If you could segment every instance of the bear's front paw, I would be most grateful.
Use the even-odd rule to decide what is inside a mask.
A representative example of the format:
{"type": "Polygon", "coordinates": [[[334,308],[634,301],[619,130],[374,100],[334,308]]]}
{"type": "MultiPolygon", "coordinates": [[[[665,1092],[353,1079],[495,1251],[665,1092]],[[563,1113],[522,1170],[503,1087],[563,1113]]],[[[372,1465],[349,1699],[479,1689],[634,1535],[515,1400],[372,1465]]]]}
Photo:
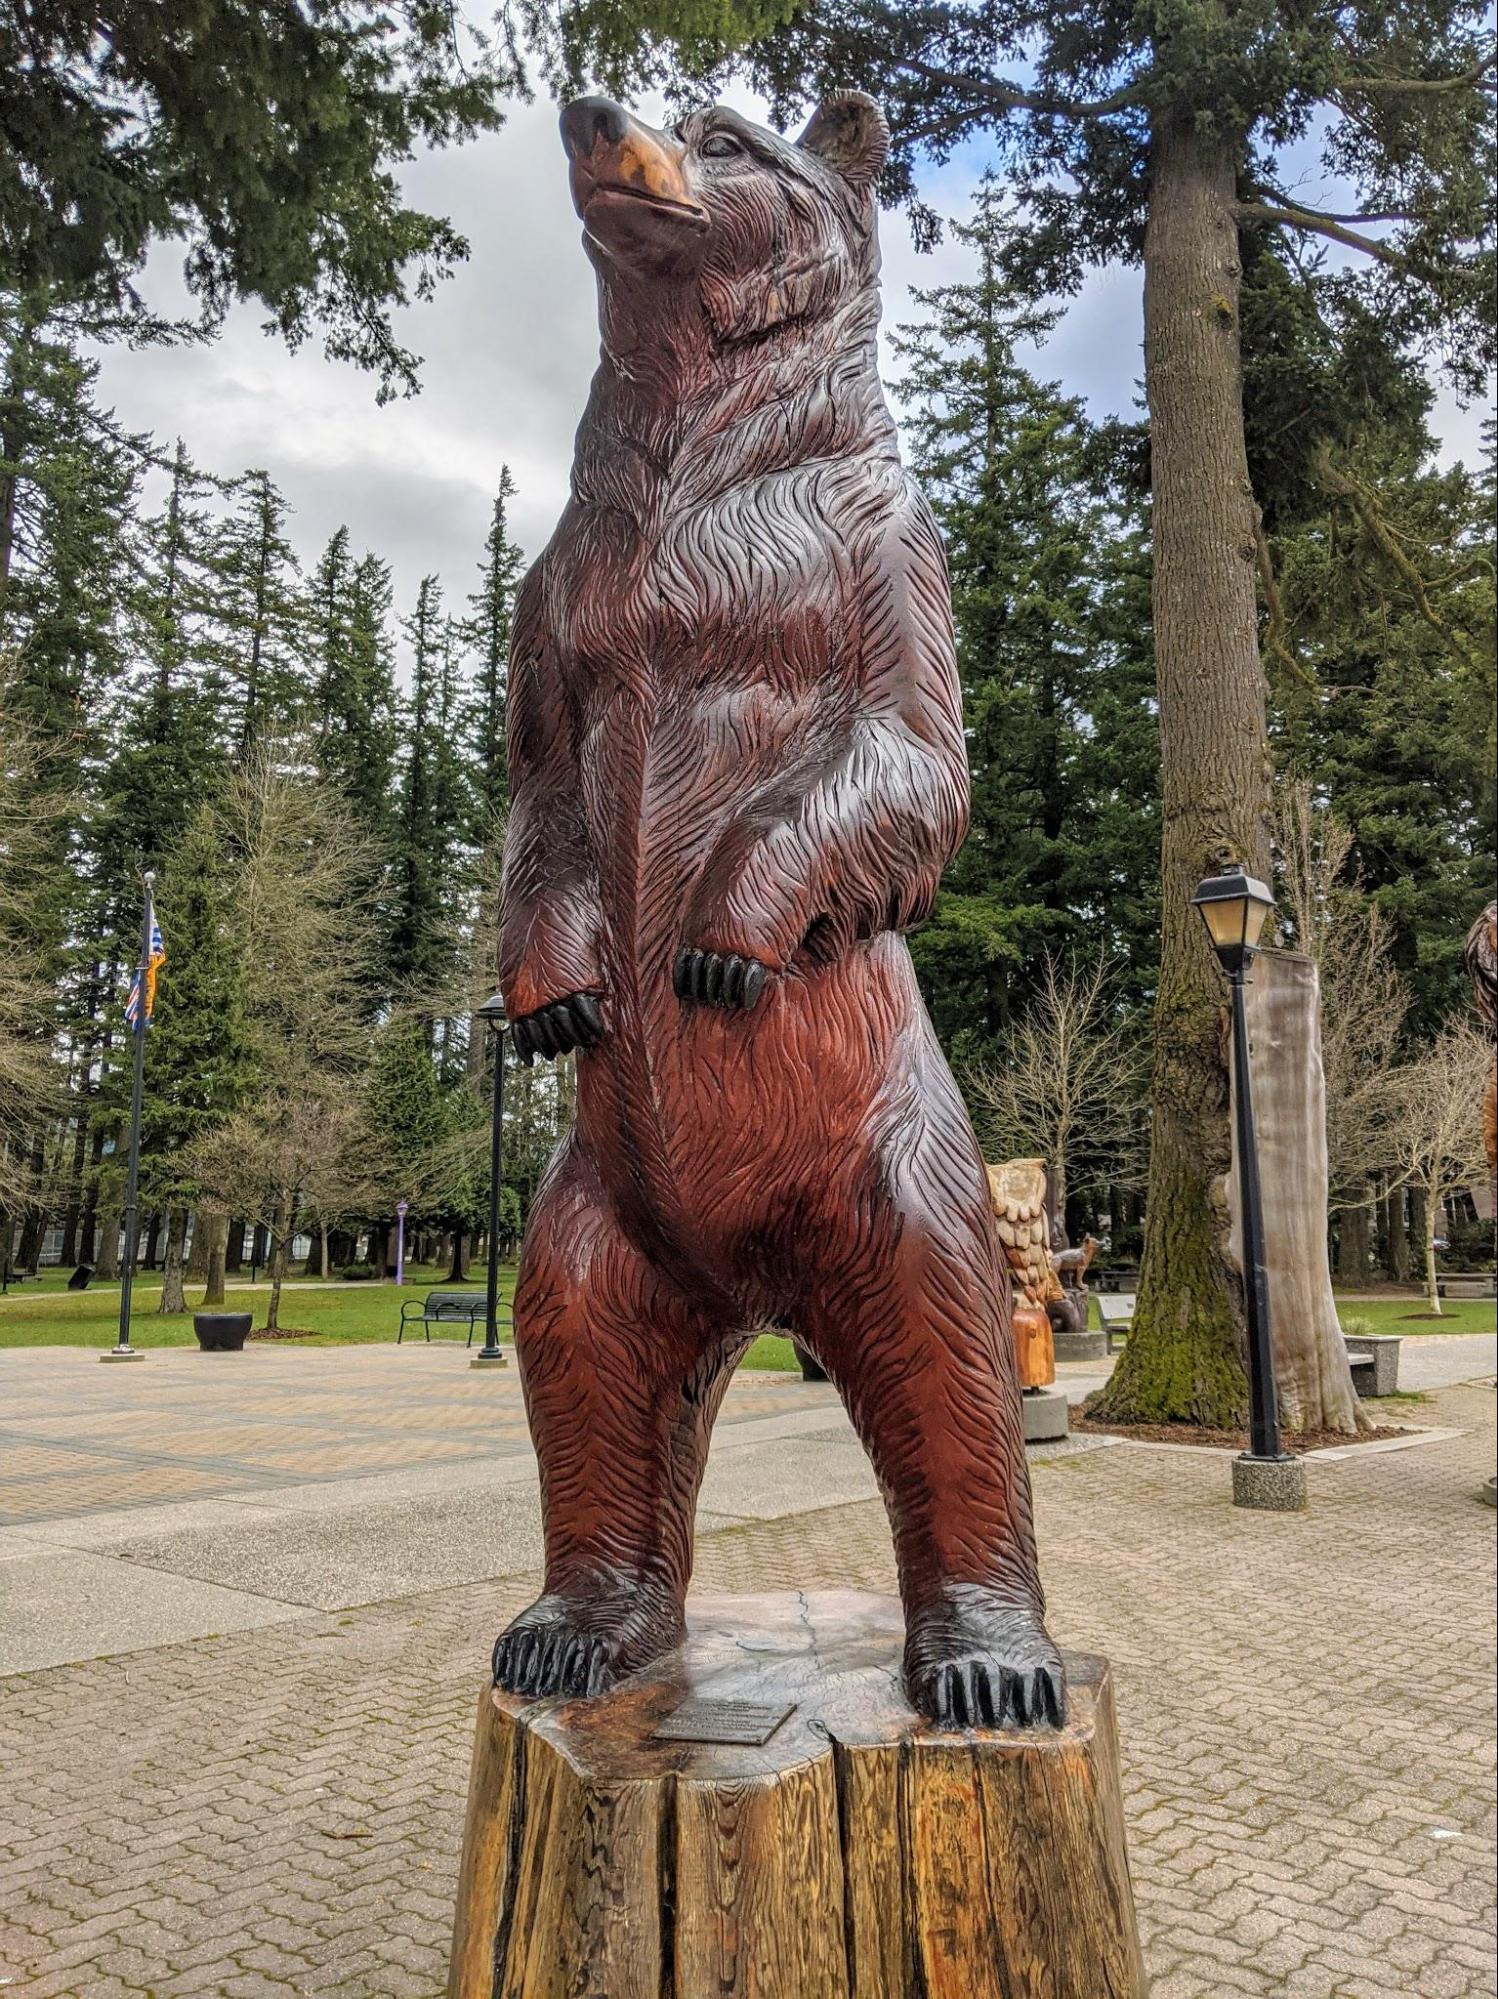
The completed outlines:
{"type": "Polygon", "coordinates": [[[597,1000],[592,994],[580,993],[551,1003],[516,1020],[511,1031],[515,1051],[528,1068],[537,1054],[551,1058],[594,1046],[604,1035],[604,1020],[597,1000]]]}
{"type": "Polygon", "coordinates": [[[908,1616],[904,1663],[907,1690],[913,1705],[940,1728],[1060,1726],[1065,1714],[1064,1672],[1060,1655],[1035,1609],[976,1584],[949,1584],[940,1601],[908,1616]]]}
{"type": "Polygon", "coordinates": [[[752,958],[683,946],[675,962],[673,980],[675,992],[681,999],[748,1011],[754,1008],[769,978],[769,968],[752,958]]]}

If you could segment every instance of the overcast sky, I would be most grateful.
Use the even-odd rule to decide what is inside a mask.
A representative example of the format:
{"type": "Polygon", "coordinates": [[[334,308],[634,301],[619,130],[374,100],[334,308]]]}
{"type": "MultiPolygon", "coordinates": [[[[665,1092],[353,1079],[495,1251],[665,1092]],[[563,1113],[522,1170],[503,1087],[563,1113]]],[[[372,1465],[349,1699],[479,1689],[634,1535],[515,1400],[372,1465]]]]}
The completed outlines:
{"type": "MultiPolygon", "coordinates": [[[[256,465],[269,471],[291,506],[290,538],[309,567],[337,526],[347,524],[357,550],[371,549],[392,562],[399,610],[408,611],[422,575],[440,573],[453,603],[472,587],[501,465],[508,461],[519,489],[512,518],[516,537],[531,555],[545,543],[564,499],[574,431],[598,354],[594,286],[571,204],[553,104],[515,105],[504,127],[471,145],[416,159],[403,177],[410,201],[451,218],[471,243],[471,256],[432,302],[403,314],[401,337],[425,358],[420,396],[379,408],[371,379],[349,365],[325,362],[314,341],[294,357],[261,331],[257,312],[238,309],[215,344],[200,349],[104,352],[101,390],[127,424],[167,440],[181,434],[199,465],[222,475],[256,465]]],[[[1093,276],[1035,362],[1039,372],[1085,398],[1094,416],[1129,411],[1140,396],[1141,275],[1121,269],[1093,276]]],[[[966,274],[967,259],[950,243],[929,256],[914,253],[902,213],[883,217],[886,326],[911,317],[909,287],[945,283],[966,274]]],[[[971,203],[973,168],[955,164],[922,180],[922,195],[944,214],[963,218],[971,203]]],[[[1476,458],[1479,413],[1443,398],[1437,415],[1446,457],[1476,458]]],[[[153,303],[168,311],[179,305],[178,256],[167,247],[151,262],[146,286],[153,303]]],[[[752,98],[734,100],[759,116],[752,98]]]]}

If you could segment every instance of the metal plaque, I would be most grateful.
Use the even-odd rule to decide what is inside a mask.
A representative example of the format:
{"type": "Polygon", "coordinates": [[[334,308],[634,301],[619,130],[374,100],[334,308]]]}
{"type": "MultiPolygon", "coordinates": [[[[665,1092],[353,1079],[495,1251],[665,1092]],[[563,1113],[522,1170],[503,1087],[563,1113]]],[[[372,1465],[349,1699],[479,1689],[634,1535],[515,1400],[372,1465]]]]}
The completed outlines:
{"type": "Polygon", "coordinates": [[[766,1705],[690,1696],[656,1726],[652,1739],[755,1746],[764,1745],[795,1709],[796,1704],[766,1705]]]}

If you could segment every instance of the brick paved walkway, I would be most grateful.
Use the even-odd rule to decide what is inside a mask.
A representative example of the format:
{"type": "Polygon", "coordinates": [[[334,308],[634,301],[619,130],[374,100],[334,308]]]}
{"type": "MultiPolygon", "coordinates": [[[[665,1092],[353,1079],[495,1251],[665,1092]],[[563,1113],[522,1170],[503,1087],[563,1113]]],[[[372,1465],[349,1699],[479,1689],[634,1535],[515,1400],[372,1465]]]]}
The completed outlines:
{"type": "MultiPolygon", "coordinates": [[[[295,1351],[268,1343],[237,1355],[204,1355],[189,1349],[154,1349],[141,1364],[107,1368],[84,1365],[92,1357],[70,1348],[9,1350],[4,1357],[4,1401],[0,1411],[0,1527],[178,1500],[229,1497],[404,1469],[531,1454],[514,1368],[491,1374],[467,1367],[471,1355],[454,1341],[410,1344],[295,1351]]],[[[728,1425],[801,1407],[803,1387],[792,1378],[745,1373],[735,1380],[720,1420],[728,1425]]]]}
{"type": "MultiPolygon", "coordinates": [[[[1475,1497],[1494,1456],[1493,1395],[1471,1387],[1443,1393],[1418,1417],[1465,1433],[1419,1449],[1310,1465],[1312,1512],[1300,1518],[1234,1512],[1222,1456],[1128,1446],[1094,1450],[1038,1466],[1034,1483],[1054,1629],[1066,1645],[1108,1652],[1119,1676],[1133,1867],[1156,1999],[1221,1999],[1238,1993],[1302,1999],[1493,1999],[1493,1516],[1475,1497]]],[[[436,1999],[441,1991],[472,1713],[489,1638],[532,1587],[513,1577],[0,1680],[0,1974],[7,1999],[292,1999],[436,1999]]],[[[890,1584],[888,1536],[877,1504],[861,1502],[715,1532],[701,1542],[699,1582],[714,1589],[890,1584]]],[[[814,1439],[784,1440],[784,1478],[814,1439]]]]}

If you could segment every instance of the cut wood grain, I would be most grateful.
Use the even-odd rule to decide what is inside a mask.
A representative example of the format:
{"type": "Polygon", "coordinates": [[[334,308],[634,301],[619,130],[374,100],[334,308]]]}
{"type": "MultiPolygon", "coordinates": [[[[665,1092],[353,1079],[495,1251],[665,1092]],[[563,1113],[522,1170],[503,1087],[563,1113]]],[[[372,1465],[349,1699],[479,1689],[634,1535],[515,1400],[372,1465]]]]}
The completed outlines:
{"type": "Polygon", "coordinates": [[[595,1702],[530,1701],[486,1688],[478,1712],[448,1999],[1142,1999],[1146,1993],[1126,1858],[1112,1685],[1106,1661],[1068,1656],[1068,1719],[1060,1730],[935,1732],[909,1709],[901,1689],[902,1616],[895,1600],[851,1592],[692,1599],[688,1643],[595,1702]],[[657,1739],[653,1732],[687,1697],[796,1707],[762,1747],[657,1739]]]}

